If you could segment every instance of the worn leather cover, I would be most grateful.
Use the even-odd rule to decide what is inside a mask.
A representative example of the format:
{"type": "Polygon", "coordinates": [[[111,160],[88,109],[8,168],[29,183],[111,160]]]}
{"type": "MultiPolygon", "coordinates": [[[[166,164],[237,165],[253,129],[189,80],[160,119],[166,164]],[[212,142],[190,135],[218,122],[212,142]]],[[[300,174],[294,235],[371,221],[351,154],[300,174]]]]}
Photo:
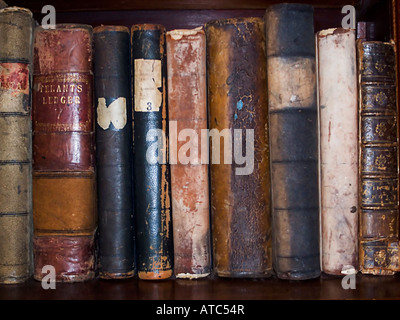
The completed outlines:
{"type": "Polygon", "coordinates": [[[270,147],[272,190],[273,250],[273,262],[275,271],[278,277],[284,279],[306,279],[318,277],[320,273],[319,232],[319,197],[317,95],[315,59],[315,43],[313,11],[312,6],[299,4],[279,4],[268,7],[265,17],[266,21],[268,85],[268,102],[270,125],[270,147]]]}
{"type": "Polygon", "coordinates": [[[132,115],[130,67],[130,34],[128,28],[120,26],[99,26],[94,29],[94,70],[96,117],[96,159],[98,194],[98,258],[99,276],[106,279],[125,278],[133,276],[135,271],[134,246],[134,217],[133,207],[134,203],[132,173],[133,152],[132,135],[132,115]]]}
{"type": "Polygon", "coordinates": [[[183,29],[169,31],[166,35],[167,56],[169,136],[170,150],[172,215],[173,221],[174,255],[174,270],[176,278],[199,278],[208,276],[211,271],[209,186],[209,176],[208,163],[201,163],[201,130],[207,130],[207,96],[206,73],[206,40],[204,31],[201,27],[194,29],[183,29]],[[190,138],[187,142],[187,134],[190,138]]]}
{"type": "Polygon", "coordinates": [[[222,130],[228,133],[227,138],[210,138],[212,236],[213,248],[213,262],[214,272],[221,277],[268,277],[272,274],[271,243],[270,181],[268,138],[267,78],[266,71],[265,40],[265,26],[262,18],[241,18],[212,21],[206,24],[208,77],[209,128],[223,136],[222,130]],[[241,164],[237,154],[246,155],[247,163],[241,164]],[[238,138],[234,139],[235,132],[240,134],[238,138]],[[225,146],[229,152],[224,155],[225,146]],[[231,144],[227,141],[231,134],[231,144]],[[220,156],[219,163],[215,156],[220,156]],[[229,161],[229,154],[233,158],[229,161]],[[216,144],[219,139],[220,145],[216,144]]]}
{"type": "Polygon", "coordinates": [[[358,266],[358,137],[358,105],[356,45],[355,29],[332,28],[318,32],[316,36],[317,44],[317,51],[320,127],[320,160],[321,186],[320,190],[321,200],[320,216],[321,220],[321,265],[322,271],[328,274],[339,275],[351,266],[357,270],[358,266]]]}
{"type": "Polygon", "coordinates": [[[170,195],[170,174],[167,156],[168,156],[167,91],[165,37],[165,28],[160,25],[145,24],[132,26],[131,33],[133,80],[134,139],[134,146],[135,206],[135,213],[137,264],[138,275],[140,279],[162,279],[169,278],[173,273],[173,242],[170,195]]]}
{"type": "Polygon", "coordinates": [[[394,44],[376,41],[368,41],[358,40],[357,45],[358,53],[360,133],[360,209],[360,245],[359,255],[361,272],[365,274],[384,275],[391,275],[399,270],[399,240],[398,175],[398,133],[396,77],[396,58],[394,44]]]}
{"type": "Polygon", "coordinates": [[[55,29],[36,28],[34,46],[33,108],[32,113],[33,131],[33,204],[35,265],[34,278],[40,281],[45,274],[41,272],[44,265],[53,265],[56,269],[56,281],[73,282],[91,279],[95,276],[94,237],[96,226],[96,187],[93,108],[92,41],[92,26],[66,24],[57,25],[55,29]]]}
{"type": "Polygon", "coordinates": [[[0,161],[0,283],[21,283],[31,276],[33,268],[32,243],[32,194],[31,121],[31,98],[30,94],[31,82],[32,25],[33,25],[32,13],[27,9],[15,7],[10,7],[0,10],[0,161]]]}

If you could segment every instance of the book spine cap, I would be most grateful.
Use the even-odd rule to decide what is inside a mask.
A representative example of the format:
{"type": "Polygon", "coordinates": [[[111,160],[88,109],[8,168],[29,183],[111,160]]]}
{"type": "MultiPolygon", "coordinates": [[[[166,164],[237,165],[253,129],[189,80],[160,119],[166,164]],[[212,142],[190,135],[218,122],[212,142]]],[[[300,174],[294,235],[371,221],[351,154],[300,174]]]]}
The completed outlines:
{"type": "Polygon", "coordinates": [[[336,28],[321,31],[316,35],[318,58],[318,73],[320,132],[320,176],[321,185],[320,189],[321,203],[321,251],[322,271],[328,274],[339,275],[345,267],[350,266],[358,269],[358,159],[358,111],[357,68],[355,34],[355,30],[349,29],[336,28]]]}
{"type": "Polygon", "coordinates": [[[96,159],[98,203],[98,256],[99,276],[106,279],[125,278],[132,277],[135,272],[134,245],[134,227],[132,167],[133,156],[132,149],[132,115],[130,67],[130,34],[128,28],[120,26],[101,26],[94,29],[94,67],[96,131],[96,159]]]}
{"type": "Polygon", "coordinates": [[[134,161],[135,189],[136,195],[135,210],[137,262],[138,276],[142,279],[163,279],[171,277],[173,272],[173,247],[170,193],[170,170],[167,159],[168,154],[167,91],[165,37],[166,32],[164,26],[144,24],[132,26],[131,33],[133,80],[134,139],[135,157],[134,161]]]}
{"type": "Polygon", "coordinates": [[[32,143],[31,120],[31,87],[32,37],[33,33],[32,26],[32,14],[28,9],[10,7],[0,10],[0,147],[0,283],[22,283],[31,276],[33,268],[32,235],[32,166],[31,147],[32,143]]]}
{"type": "Polygon", "coordinates": [[[265,46],[265,26],[262,18],[245,18],[213,21],[206,25],[207,47],[209,122],[211,141],[210,149],[212,231],[214,270],[219,277],[269,277],[272,271],[271,244],[270,179],[268,144],[268,130],[267,85],[265,46]],[[242,150],[246,150],[244,157],[242,150]],[[239,158],[238,154],[245,158],[239,158]]]}
{"type": "Polygon", "coordinates": [[[202,135],[201,130],[207,130],[207,97],[206,74],[206,43],[205,34],[202,29],[192,29],[190,30],[176,30],[168,32],[166,36],[167,53],[169,133],[171,176],[171,192],[174,246],[174,270],[176,278],[198,278],[208,276],[211,271],[211,256],[210,239],[208,163],[202,163],[201,159],[199,139],[202,135]],[[190,138],[190,142],[182,141],[182,135],[186,132],[190,138]],[[190,154],[189,159],[181,150],[189,150],[190,154]]]}
{"type": "Polygon", "coordinates": [[[319,230],[319,187],[318,164],[318,129],[315,51],[314,18],[312,6],[300,4],[277,4],[268,8],[265,15],[267,43],[266,43],[268,79],[268,104],[270,124],[270,148],[272,187],[273,253],[274,268],[278,277],[284,279],[306,279],[318,277],[320,273],[319,230]]]}

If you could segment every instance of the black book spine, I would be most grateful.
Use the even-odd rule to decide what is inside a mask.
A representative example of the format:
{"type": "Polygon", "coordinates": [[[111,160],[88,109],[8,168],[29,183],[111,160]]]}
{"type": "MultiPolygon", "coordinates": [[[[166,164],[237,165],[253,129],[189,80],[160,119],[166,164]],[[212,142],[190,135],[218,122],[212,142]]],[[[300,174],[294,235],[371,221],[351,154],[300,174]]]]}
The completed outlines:
{"type": "Polygon", "coordinates": [[[284,279],[306,279],[318,277],[320,273],[319,238],[319,189],[318,166],[318,126],[314,28],[313,7],[308,5],[294,4],[278,4],[267,8],[265,19],[266,24],[268,84],[270,131],[270,152],[272,187],[273,255],[273,265],[278,277],[284,279]]]}
{"type": "Polygon", "coordinates": [[[130,63],[130,34],[128,28],[120,26],[101,26],[94,29],[94,63],[96,114],[96,154],[98,186],[98,252],[99,276],[106,279],[131,278],[135,273],[134,228],[133,166],[132,119],[132,111],[130,63]]]}
{"type": "Polygon", "coordinates": [[[168,147],[166,84],[166,53],[165,48],[166,32],[164,26],[145,24],[132,26],[131,33],[133,81],[133,106],[135,123],[134,128],[134,167],[136,199],[135,203],[136,223],[137,265],[139,279],[164,279],[172,276],[173,268],[173,246],[170,195],[170,186],[169,167],[167,159],[168,153],[168,147]]]}

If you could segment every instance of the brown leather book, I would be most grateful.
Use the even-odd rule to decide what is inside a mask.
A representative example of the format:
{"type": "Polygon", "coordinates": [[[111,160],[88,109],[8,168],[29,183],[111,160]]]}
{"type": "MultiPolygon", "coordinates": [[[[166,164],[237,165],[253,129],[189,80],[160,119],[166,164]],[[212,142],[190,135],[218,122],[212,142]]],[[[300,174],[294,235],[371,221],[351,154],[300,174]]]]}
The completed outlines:
{"type": "Polygon", "coordinates": [[[399,270],[399,245],[398,164],[398,138],[396,75],[396,62],[395,47],[393,43],[374,41],[365,41],[361,39],[357,40],[359,84],[359,108],[360,180],[360,218],[359,249],[360,269],[363,274],[386,275],[392,275],[399,270]]]}
{"type": "Polygon", "coordinates": [[[206,43],[205,34],[202,28],[195,29],[175,30],[167,32],[166,37],[167,55],[169,132],[171,177],[171,193],[174,247],[174,270],[176,278],[187,278],[191,279],[205,277],[210,274],[211,260],[210,237],[208,163],[201,163],[201,132],[207,129],[207,97],[206,74],[206,43]]]}
{"type": "Polygon", "coordinates": [[[70,282],[88,280],[95,276],[94,237],[96,226],[96,182],[94,166],[95,150],[94,145],[92,51],[92,27],[85,25],[66,24],[57,25],[55,29],[46,29],[39,27],[35,30],[34,49],[33,109],[33,204],[35,265],[34,278],[40,281],[45,274],[41,269],[46,265],[54,266],[56,273],[56,281],[70,282]]]}
{"type": "Polygon", "coordinates": [[[31,136],[31,101],[30,97],[31,83],[31,65],[33,25],[32,13],[28,9],[13,7],[9,7],[0,10],[0,159],[0,283],[18,283],[24,281],[31,276],[33,264],[32,247],[32,175],[31,136]]]}
{"type": "Polygon", "coordinates": [[[269,277],[272,271],[271,257],[270,180],[268,138],[268,123],[267,84],[264,23],[262,18],[240,18],[212,21],[206,24],[208,76],[208,97],[209,109],[211,193],[213,259],[214,272],[220,277],[269,277]]]}

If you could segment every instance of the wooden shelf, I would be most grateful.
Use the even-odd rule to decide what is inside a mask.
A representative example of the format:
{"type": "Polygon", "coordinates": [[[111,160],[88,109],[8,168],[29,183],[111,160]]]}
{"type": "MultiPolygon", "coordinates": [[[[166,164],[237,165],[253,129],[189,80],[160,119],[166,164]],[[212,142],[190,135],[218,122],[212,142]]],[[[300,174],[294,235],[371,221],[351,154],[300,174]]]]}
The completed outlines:
{"type": "Polygon", "coordinates": [[[70,284],[66,283],[56,283],[56,289],[43,289],[40,282],[30,279],[25,284],[11,285],[0,285],[0,300],[126,300],[285,300],[289,299],[300,300],[329,300],[356,299],[360,300],[371,299],[400,299],[400,275],[384,276],[356,275],[356,289],[342,289],[342,277],[323,275],[319,278],[310,280],[294,281],[281,280],[274,277],[263,279],[234,279],[220,278],[197,280],[185,280],[175,279],[156,281],[148,281],[135,278],[120,280],[104,280],[98,279],[90,281],[70,284]]]}

